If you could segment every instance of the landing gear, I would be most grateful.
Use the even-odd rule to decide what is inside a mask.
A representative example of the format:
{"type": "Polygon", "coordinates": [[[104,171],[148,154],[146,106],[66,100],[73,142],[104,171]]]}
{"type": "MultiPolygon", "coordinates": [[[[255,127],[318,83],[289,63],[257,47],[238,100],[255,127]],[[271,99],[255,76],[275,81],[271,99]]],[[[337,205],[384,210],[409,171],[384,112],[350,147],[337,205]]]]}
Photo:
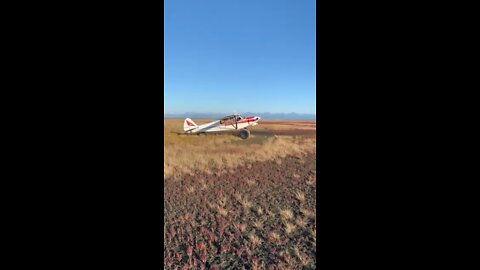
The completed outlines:
{"type": "Polygon", "coordinates": [[[250,131],[248,129],[244,129],[240,131],[239,134],[240,137],[245,140],[245,139],[249,138],[250,134],[250,131]]]}

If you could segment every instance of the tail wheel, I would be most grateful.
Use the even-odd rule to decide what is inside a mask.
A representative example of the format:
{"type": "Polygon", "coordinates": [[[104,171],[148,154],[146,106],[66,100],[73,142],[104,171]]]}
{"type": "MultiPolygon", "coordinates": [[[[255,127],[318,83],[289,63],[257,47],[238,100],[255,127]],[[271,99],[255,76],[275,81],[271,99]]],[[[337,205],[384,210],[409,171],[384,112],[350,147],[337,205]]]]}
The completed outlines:
{"type": "Polygon", "coordinates": [[[239,136],[243,139],[247,139],[250,135],[250,131],[248,129],[244,129],[240,131],[239,136]]]}

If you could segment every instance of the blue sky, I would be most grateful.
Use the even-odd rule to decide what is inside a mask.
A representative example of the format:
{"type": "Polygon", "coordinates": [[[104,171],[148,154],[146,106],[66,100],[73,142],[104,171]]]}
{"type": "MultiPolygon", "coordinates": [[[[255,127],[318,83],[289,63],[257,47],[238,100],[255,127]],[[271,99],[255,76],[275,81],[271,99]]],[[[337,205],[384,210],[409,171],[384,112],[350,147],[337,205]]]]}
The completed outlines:
{"type": "Polygon", "coordinates": [[[164,17],[164,113],[206,112],[219,113],[263,112],[280,113],[316,113],[316,13],[315,0],[165,0],[164,17]]]}

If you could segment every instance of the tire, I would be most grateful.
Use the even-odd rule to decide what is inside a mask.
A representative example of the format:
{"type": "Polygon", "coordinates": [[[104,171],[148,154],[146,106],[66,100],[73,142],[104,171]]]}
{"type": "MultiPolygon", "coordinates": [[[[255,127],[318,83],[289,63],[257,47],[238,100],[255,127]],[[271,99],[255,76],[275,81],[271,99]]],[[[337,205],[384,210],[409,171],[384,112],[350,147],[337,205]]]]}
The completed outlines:
{"type": "Polygon", "coordinates": [[[249,138],[250,134],[249,130],[248,129],[244,129],[240,131],[239,135],[243,140],[244,138],[244,140],[249,138]]]}

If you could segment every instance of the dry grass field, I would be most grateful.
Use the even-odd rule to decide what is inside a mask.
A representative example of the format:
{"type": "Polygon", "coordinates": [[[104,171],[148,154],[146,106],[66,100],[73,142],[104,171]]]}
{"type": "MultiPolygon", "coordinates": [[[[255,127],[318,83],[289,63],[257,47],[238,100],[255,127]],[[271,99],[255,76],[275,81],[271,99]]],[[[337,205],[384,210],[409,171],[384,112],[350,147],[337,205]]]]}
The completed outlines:
{"type": "MultiPolygon", "coordinates": [[[[261,121],[259,125],[251,128],[251,138],[244,140],[231,134],[208,134],[204,136],[190,135],[179,135],[183,130],[183,120],[176,120],[165,119],[164,124],[164,177],[179,176],[188,173],[193,174],[197,171],[209,173],[221,173],[225,171],[250,162],[273,160],[286,157],[287,155],[304,156],[314,151],[316,147],[315,130],[315,123],[311,121],[296,122],[292,121],[261,121]]],[[[206,123],[212,120],[195,120],[198,125],[206,123]]]]}
{"type": "MultiPolygon", "coordinates": [[[[244,140],[231,134],[182,135],[183,120],[169,119],[164,121],[164,163],[164,269],[316,269],[316,198],[316,125],[314,121],[260,121],[258,126],[251,128],[251,138],[244,140]]],[[[209,122],[193,119],[198,124],[209,122]]]]}

